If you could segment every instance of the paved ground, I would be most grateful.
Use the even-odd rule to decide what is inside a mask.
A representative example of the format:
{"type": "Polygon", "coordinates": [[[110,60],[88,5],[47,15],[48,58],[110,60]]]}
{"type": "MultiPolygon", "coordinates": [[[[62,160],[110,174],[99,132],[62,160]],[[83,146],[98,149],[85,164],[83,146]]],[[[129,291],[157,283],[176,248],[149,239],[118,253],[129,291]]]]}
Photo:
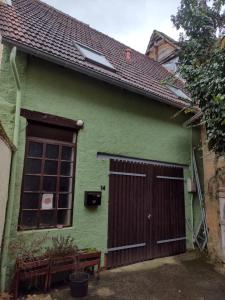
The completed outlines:
{"type": "MultiPolygon", "coordinates": [[[[175,300],[179,299],[186,300],[225,300],[225,276],[215,271],[212,265],[205,262],[205,260],[196,258],[192,255],[181,255],[181,256],[159,259],[154,260],[108,271],[102,272],[100,281],[91,280],[89,286],[89,296],[82,299],[99,300],[157,300],[175,300]]],[[[51,295],[53,300],[70,300],[75,299],[70,296],[69,288],[60,290],[52,291],[51,295]]]]}

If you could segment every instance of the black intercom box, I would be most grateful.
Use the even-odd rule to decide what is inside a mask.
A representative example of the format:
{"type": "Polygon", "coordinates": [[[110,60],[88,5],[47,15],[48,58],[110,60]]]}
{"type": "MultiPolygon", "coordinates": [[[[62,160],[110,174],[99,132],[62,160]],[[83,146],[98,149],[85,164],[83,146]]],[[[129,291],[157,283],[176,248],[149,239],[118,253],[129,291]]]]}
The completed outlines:
{"type": "Polygon", "coordinates": [[[92,207],[101,205],[101,192],[97,191],[85,191],[85,195],[84,204],[86,207],[92,207]]]}

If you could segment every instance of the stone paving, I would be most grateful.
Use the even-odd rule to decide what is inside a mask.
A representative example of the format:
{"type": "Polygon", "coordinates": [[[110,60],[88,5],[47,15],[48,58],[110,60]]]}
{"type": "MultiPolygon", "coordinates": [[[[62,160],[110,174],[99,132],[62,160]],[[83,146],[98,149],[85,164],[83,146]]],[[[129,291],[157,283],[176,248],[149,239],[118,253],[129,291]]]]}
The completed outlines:
{"type": "MultiPolygon", "coordinates": [[[[91,279],[89,285],[89,291],[88,296],[81,299],[100,300],[177,300],[225,300],[225,276],[215,270],[213,265],[207,262],[202,258],[198,258],[194,255],[186,254],[180,256],[158,259],[111,270],[102,272],[100,280],[91,279]]],[[[70,289],[67,287],[57,290],[52,290],[49,295],[43,295],[43,298],[28,298],[28,300],[70,300],[75,299],[70,296],[70,289]]]]}

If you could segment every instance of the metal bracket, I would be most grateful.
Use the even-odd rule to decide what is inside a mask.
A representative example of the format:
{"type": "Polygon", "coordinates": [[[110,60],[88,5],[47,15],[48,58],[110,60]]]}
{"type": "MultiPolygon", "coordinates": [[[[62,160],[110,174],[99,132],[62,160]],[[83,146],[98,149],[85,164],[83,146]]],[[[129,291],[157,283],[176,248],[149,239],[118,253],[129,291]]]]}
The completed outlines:
{"type": "Polygon", "coordinates": [[[141,177],[146,177],[146,174],[133,173],[119,172],[110,171],[109,174],[110,175],[119,175],[126,176],[141,177]]]}
{"type": "Polygon", "coordinates": [[[181,180],[183,181],[186,180],[182,177],[177,177],[163,176],[156,176],[156,178],[163,179],[177,180],[181,180]]]}
{"type": "Polygon", "coordinates": [[[160,244],[173,242],[178,241],[185,240],[188,238],[184,237],[179,237],[181,238],[176,238],[164,240],[157,241],[157,244],[160,244]]]}
{"type": "Polygon", "coordinates": [[[124,246],[117,247],[111,248],[108,249],[108,252],[111,252],[116,251],[129,249],[142,247],[146,246],[146,243],[139,243],[141,244],[136,244],[124,246]]]}

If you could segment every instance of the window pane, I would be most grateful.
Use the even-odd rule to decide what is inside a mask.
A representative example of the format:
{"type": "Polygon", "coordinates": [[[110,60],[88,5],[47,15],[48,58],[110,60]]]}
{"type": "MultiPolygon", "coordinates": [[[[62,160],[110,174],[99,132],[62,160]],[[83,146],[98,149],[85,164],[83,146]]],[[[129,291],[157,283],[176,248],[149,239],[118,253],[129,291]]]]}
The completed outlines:
{"type": "Polygon", "coordinates": [[[52,159],[58,159],[59,153],[59,147],[58,145],[54,145],[48,144],[46,148],[46,157],[52,159]]]}
{"type": "Polygon", "coordinates": [[[59,194],[58,207],[59,208],[67,208],[71,209],[72,207],[71,208],[72,200],[72,194],[59,194]]]}
{"type": "Polygon", "coordinates": [[[25,171],[26,173],[35,174],[40,174],[41,172],[41,160],[37,159],[27,159],[25,163],[25,171]]]}
{"type": "Polygon", "coordinates": [[[44,176],[43,181],[43,191],[56,191],[56,186],[57,178],[55,177],[48,177],[44,176]]]}
{"type": "Polygon", "coordinates": [[[23,209],[38,209],[39,207],[39,198],[40,194],[38,193],[24,193],[22,197],[22,202],[21,204],[23,209]]]}
{"type": "Polygon", "coordinates": [[[62,148],[62,158],[60,159],[65,160],[67,160],[72,161],[73,159],[73,154],[72,156],[73,152],[73,148],[65,146],[63,147],[62,148]]]}
{"type": "Polygon", "coordinates": [[[69,178],[62,178],[61,176],[60,181],[60,191],[63,192],[70,192],[72,189],[72,180],[69,178]]]}
{"type": "Polygon", "coordinates": [[[37,211],[23,211],[21,215],[21,227],[23,227],[25,229],[29,229],[36,228],[37,226],[37,211]]]}
{"type": "Polygon", "coordinates": [[[44,173],[48,175],[57,175],[58,162],[56,161],[45,161],[44,173]]]}
{"type": "Polygon", "coordinates": [[[71,210],[58,210],[57,213],[57,225],[60,225],[67,226],[71,225],[71,210]]]}
{"type": "Polygon", "coordinates": [[[31,142],[30,140],[28,148],[28,156],[35,157],[42,157],[43,153],[43,144],[41,143],[35,142],[31,142]]]}
{"type": "Polygon", "coordinates": [[[39,191],[40,189],[40,177],[38,176],[27,176],[29,175],[25,176],[24,183],[24,190],[27,191],[39,191]]]}
{"type": "Polygon", "coordinates": [[[75,44],[79,51],[85,58],[89,59],[94,62],[96,62],[96,63],[107,67],[111,69],[114,69],[113,65],[109,62],[103,54],[96,51],[95,50],[85,46],[78,43],[75,43],[75,44]]]}
{"type": "Polygon", "coordinates": [[[72,164],[69,162],[61,162],[61,167],[60,174],[66,176],[72,176],[72,164]]]}
{"type": "Polygon", "coordinates": [[[42,228],[51,227],[55,226],[55,211],[53,210],[49,211],[51,210],[42,210],[44,211],[40,211],[39,220],[40,220],[39,227],[42,228]]]}

